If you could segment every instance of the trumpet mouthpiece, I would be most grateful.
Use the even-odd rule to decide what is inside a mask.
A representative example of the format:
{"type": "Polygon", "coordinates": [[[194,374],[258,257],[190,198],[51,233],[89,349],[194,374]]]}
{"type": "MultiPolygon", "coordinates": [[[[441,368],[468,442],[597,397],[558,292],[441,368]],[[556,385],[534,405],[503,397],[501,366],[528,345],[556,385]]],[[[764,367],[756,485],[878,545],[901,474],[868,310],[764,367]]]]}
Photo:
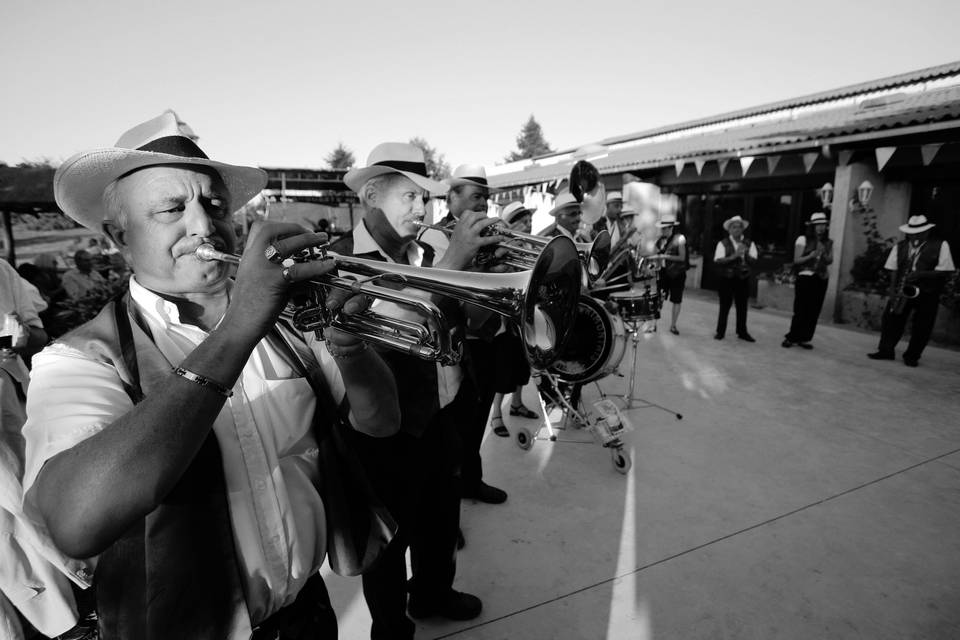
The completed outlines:
{"type": "Polygon", "coordinates": [[[234,264],[239,264],[240,258],[236,256],[219,251],[210,244],[204,243],[199,246],[195,251],[195,255],[202,260],[211,261],[217,261],[226,262],[234,264]]]}

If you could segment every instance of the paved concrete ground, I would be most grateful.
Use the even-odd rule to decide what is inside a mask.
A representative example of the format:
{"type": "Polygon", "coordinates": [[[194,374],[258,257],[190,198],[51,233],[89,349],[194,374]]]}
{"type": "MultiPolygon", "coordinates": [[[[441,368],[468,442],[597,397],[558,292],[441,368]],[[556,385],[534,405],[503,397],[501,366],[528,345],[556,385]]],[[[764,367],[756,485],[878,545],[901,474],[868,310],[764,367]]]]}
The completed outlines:
{"type": "MultiPolygon", "coordinates": [[[[700,295],[685,302],[678,337],[665,331],[644,335],[639,347],[637,395],[683,414],[683,419],[653,406],[625,412],[635,429],[624,438],[634,465],[627,476],[615,472],[608,454],[581,431],[560,432],[561,442],[538,441],[530,452],[489,433],[483,447],[486,480],[509,491],[508,503],[496,506],[464,502],[462,519],[468,546],[460,553],[457,587],[484,599],[483,616],[468,623],[430,622],[419,626],[417,639],[677,639],[960,638],[960,352],[929,347],[916,370],[897,362],[873,362],[864,356],[876,346],[877,336],[830,325],[819,327],[812,351],[779,346],[790,320],[784,315],[750,309],[749,326],[758,343],[712,339],[716,310],[714,299],[700,295]]],[[[341,619],[341,638],[368,638],[369,620],[357,580],[331,577],[328,584],[341,619]]],[[[622,390],[626,379],[610,376],[600,384],[609,394],[622,390]]],[[[620,368],[626,374],[631,362],[629,349],[620,368]]],[[[594,400],[599,392],[591,385],[584,398],[594,400]]]]}

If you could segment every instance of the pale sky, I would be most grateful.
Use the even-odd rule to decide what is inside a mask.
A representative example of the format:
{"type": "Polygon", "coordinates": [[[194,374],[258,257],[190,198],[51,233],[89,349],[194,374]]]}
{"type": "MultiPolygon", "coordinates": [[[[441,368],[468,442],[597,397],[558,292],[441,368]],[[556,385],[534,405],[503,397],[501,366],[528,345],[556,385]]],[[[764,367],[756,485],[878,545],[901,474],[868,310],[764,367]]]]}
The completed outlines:
{"type": "Polygon", "coordinates": [[[10,164],[47,157],[57,163],[83,149],[111,146],[124,130],[171,107],[200,135],[200,146],[215,160],[264,166],[323,167],[325,157],[341,140],[362,164],[375,144],[423,136],[454,166],[465,162],[498,163],[513,149],[522,124],[533,113],[553,148],[573,147],[600,139],[960,60],[960,3],[955,0],[901,1],[792,0],[643,2],[638,0],[573,2],[474,0],[366,2],[269,1],[0,0],[0,159],[10,164]]]}

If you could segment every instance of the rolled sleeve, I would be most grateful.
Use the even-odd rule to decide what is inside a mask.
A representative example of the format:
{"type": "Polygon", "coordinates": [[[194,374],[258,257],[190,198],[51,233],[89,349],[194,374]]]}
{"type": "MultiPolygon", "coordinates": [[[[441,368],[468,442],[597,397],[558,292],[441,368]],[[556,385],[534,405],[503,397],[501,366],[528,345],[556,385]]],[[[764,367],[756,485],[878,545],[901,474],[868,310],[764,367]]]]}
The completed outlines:
{"type": "Polygon", "coordinates": [[[133,408],[133,403],[125,391],[117,370],[108,364],[91,359],[82,353],[61,344],[55,344],[48,347],[34,357],[26,408],[27,419],[22,431],[27,445],[23,484],[25,495],[35,481],[43,465],[46,461],[97,433],[133,408]]]}

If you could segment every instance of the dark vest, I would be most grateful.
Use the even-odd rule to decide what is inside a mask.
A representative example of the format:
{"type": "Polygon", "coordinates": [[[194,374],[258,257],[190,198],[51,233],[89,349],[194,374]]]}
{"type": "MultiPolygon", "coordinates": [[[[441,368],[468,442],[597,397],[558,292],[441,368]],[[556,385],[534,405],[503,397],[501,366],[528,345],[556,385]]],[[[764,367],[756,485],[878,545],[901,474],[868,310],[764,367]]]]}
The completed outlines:
{"type": "MultiPolygon", "coordinates": [[[[746,245],[747,251],[743,262],[725,264],[720,267],[718,272],[720,277],[730,279],[746,279],[750,277],[751,273],[751,266],[755,260],[749,256],[750,241],[744,238],[742,244],[746,245]]],[[[735,254],[736,250],[731,239],[728,235],[722,241],[725,252],[725,257],[729,257],[735,254]]]]}
{"type": "MultiPolygon", "coordinates": [[[[658,239],[657,244],[658,252],[665,255],[676,256],[680,255],[679,239],[683,237],[680,233],[672,233],[670,237],[666,239],[662,238],[658,239]]],[[[665,275],[669,278],[676,278],[685,273],[689,266],[689,251],[685,262],[665,261],[663,269],[665,275]]]]}
{"type": "MultiPolygon", "coordinates": [[[[819,259],[813,265],[805,264],[798,267],[798,271],[808,270],[812,270],[816,276],[824,280],[828,279],[829,275],[828,272],[829,266],[825,260],[819,259]]],[[[824,248],[824,253],[828,254],[832,254],[833,242],[829,237],[821,241],[819,238],[816,238],[813,244],[808,244],[804,247],[803,257],[815,252],[821,243],[824,248]]]]}
{"type": "MultiPolygon", "coordinates": [[[[904,239],[897,243],[897,255],[898,261],[896,282],[901,281],[902,277],[913,271],[933,271],[939,262],[942,240],[927,239],[921,247],[914,266],[911,259],[909,239],[904,239]]],[[[939,295],[945,282],[946,278],[922,278],[915,283],[921,292],[939,295]]]]}
{"type": "MultiPolygon", "coordinates": [[[[252,632],[235,550],[219,446],[212,430],[180,480],[154,511],[146,515],[100,555],[94,579],[101,640],[165,640],[171,638],[209,639],[248,638],[252,632]]],[[[124,295],[124,305],[132,334],[127,359],[121,351],[116,303],[111,301],[95,318],[59,340],[114,368],[134,403],[164,385],[169,379],[171,366],[136,319],[128,295],[124,295]],[[132,371],[125,362],[135,362],[138,371],[132,371]]],[[[287,339],[302,340],[301,336],[283,328],[287,339]]]]}

